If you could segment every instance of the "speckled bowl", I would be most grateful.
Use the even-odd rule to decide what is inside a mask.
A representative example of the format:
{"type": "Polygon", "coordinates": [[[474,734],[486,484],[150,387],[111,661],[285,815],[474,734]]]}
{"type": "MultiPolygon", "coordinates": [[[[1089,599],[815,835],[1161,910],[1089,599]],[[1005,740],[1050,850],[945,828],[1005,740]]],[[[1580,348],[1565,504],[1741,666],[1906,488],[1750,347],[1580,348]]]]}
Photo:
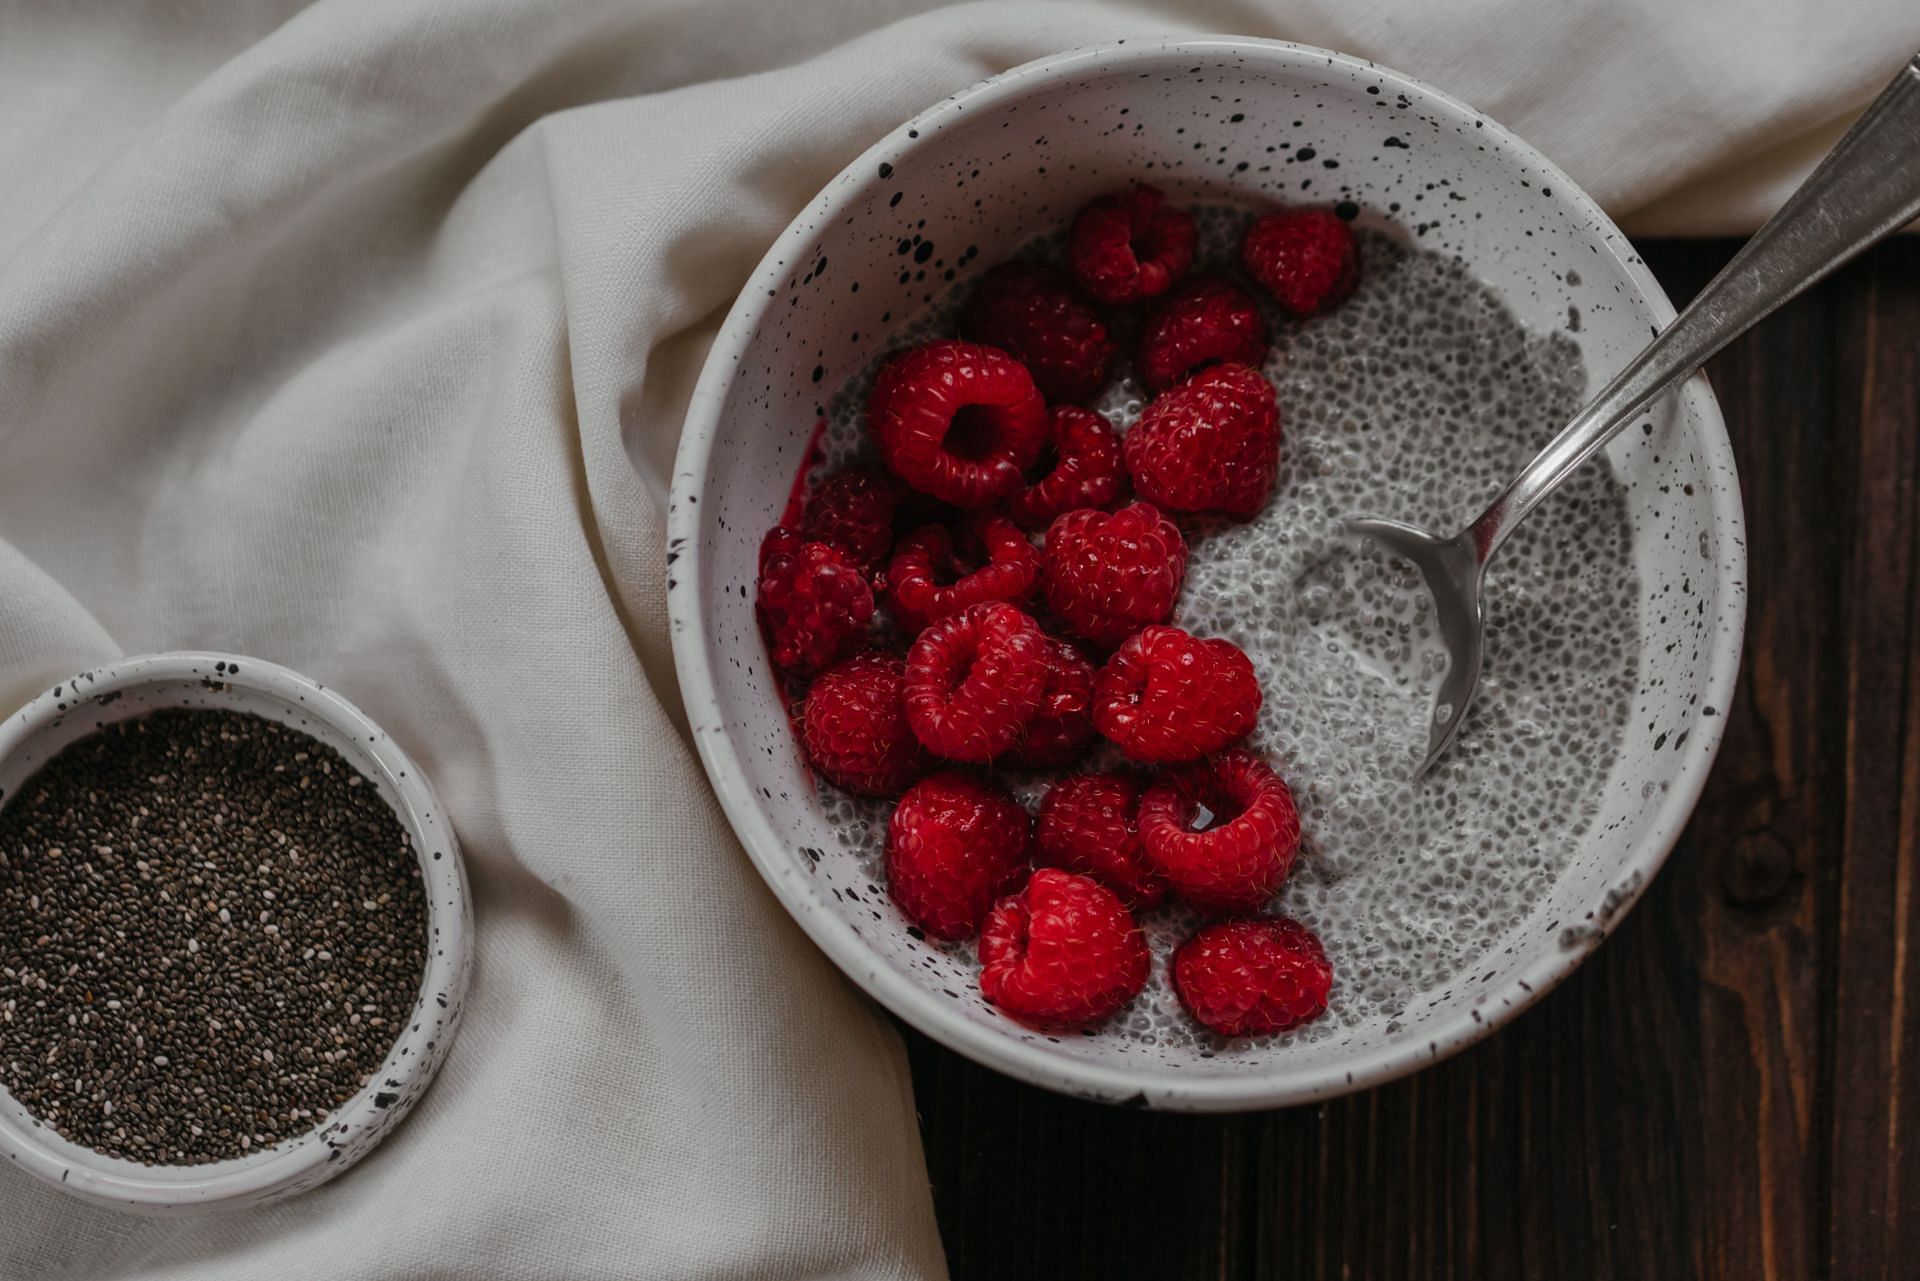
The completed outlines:
{"type": "Polygon", "coordinates": [[[1552,888],[1476,968],[1440,990],[1414,994],[1403,1012],[1312,1041],[1277,1040],[1221,1054],[1106,1036],[1052,1038],[1017,1026],[982,1001],[969,966],[921,941],[835,840],[794,746],[754,618],[757,539],[779,518],[829,393],[870,361],[890,330],[943,288],[944,266],[968,277],[1001,260],[1037,230],[1060,225],[1088,198],[1145,176],[1179,202],[1350,201],[1395,218],[1423,246],[1460,256],[1536,332],[1563,328],[1576,308],[1590,387],[1618,369],[1674,311],[1629,244],[1596,205],[1544,157],[1476,111],[1407,77],[1341,54],[1279,43],[1226,38],[1136,42],[1075,51],[1017,68],[940,102],[884,138],[829,184],[770,249],[719,333],[692,402],[676,465],[669,525],[669,601],[678,671],[693,731],[714,786],[749,854],[794,918],[855,981],[908,1022],[974,1059],[1039,1085],[1097,1099],[1195,1111],[1263,1107],[1317,1100],[1407,1073],[1485,1035],[1567,976],[1638,896],[1670,850],[1708,774],[1736,673],[1744,619],[1744,558],[1738,485],[1722,423],[1706,381],[1697,378],[1605,454],[1626,491],[1643,620],[1635,710],[1588,829],[1552,888]],[[899,249],[917,237],[930,247],[903,260],[899,249]]]}
{"type": "Polygon", "coordinates": [[[336,750],[376,787],[406,829],[418,854],[428,906],[428,958],[412,1017],[402,1028],[385,1061],[360,1092],[311,1131],[237,1159],[194,1166],[151,1166],[105,1155],[73,1143],[46,1127],[4,1089],[0,1089],[0,1150],[9,1164],[87,1201],[138,1212],[171,1215],[265,1204],[300,1193],[336,1176],[373,1148],[397,1125],[427,1088],[450,1049],[459,1023],[471,961],[472,919],[464,871],[452,828],[424,776],[387,734],[342,696],[272,662],[218,653],[174,653],[131,658],[78,674],[34,699],[0,725],[0,808],[54,753],[106,724],[171,707],[249,712],[296,728],[336,750]]]}

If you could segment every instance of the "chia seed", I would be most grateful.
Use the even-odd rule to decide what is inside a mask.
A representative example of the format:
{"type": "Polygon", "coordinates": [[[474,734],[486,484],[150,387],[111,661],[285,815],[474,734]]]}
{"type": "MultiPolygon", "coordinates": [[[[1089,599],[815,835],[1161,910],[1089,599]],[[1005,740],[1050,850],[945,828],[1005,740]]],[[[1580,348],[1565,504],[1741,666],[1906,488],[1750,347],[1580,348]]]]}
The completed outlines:
{"type": "Polygon", "coordinates": [[[425,963],[426,903],[412,842],[386,802],[335,750],[294,729],[241,712],[161,711],[106,727],[60,751],[0,809],[0,1083],[34,1115],[73,1142],[146,1164],[193,1165],[237,1157],[311,1129],[353,1096],[380,1065],[415,1003],[425,963]]]}

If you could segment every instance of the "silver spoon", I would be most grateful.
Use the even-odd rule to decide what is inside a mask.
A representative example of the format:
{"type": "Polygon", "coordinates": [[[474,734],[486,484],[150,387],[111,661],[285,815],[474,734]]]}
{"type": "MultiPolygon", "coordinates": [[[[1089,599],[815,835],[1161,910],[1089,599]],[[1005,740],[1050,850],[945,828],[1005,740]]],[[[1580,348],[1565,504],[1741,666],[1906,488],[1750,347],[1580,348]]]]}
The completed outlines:
{"type": "Polygon", "coordinates": [[[1438,628],[1449,662],[1435,700],[1427,755],[1413,777],[1423,775],[1451,745],[1478,686],[1482,663],[1482,587],[1487,566],[1512,532],[1551,493],[1656,398],[1675,386],[1752,325],[1868,247],[1920,216],[1920,56],[1914,57],[1790,198],[1689,305],[1532,460],[1470,525],[1449,539],[1400,521],[1371,517],[1349,518],[1347,530],[1418,567],[1433,599],[1438,628]]]}

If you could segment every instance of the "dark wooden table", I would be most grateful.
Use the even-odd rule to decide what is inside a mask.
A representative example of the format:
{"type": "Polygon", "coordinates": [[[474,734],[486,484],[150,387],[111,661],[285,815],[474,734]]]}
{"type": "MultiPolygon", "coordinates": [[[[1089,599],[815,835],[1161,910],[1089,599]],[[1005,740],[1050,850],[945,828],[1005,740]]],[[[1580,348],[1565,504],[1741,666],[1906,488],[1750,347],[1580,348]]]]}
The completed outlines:
{"type": "MultiPolygon", "coordinates": [[[[1038,1278],[1326,1278],[1422,1281],[1427,1278],[1835,1278],[1839,1281],[1920,1277],[1920,939],[1915,939],[1920,809],[1920,242],[1884,246],[1778,314],[1711,365],[1743,477],[1752,585],[1745,664],[1720,759],[1692,824],[1645,900],[1569,982],[1492,1039],[1410,1079],[1324,1105],[1228,1118],[1139,1114],[1077,1102],[1014,1083],[907,1033],[939,1217],[956,1281],[1038,1278]]],[[[1646,244],[1646,257],[1677,302],[1691,296],[1732,253],[1731,242],[1646,244]]]]}

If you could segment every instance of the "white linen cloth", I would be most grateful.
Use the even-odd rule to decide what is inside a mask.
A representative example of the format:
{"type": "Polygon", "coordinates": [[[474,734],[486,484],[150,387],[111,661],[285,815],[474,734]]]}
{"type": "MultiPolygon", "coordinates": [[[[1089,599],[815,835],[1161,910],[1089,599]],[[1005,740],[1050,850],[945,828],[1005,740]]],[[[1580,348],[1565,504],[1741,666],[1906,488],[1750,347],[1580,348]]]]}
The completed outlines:
{"type": "Polygon", "coordinates": [[[1898,0],[1830,6],[1709,0],[1089,4],[752,3],[747,0],[328,0],[302,5],[15,0],[0,6],[0,713],[76,669],[128,652],[209,646],[278,660],[341,689],[383,723],[430,772],[457,823],[477,890],[479,961],[462,1039],[434,1090],[384,1147],[336,1183],[278,1208],[161,1223],[86,1209],[16,1174],[0,1171],[0,1278],[922,1278],[944,1271],[899,1040],[786,919],[732,838],[683,734],[664,617],[663,508],[684,402],[712,332],[762,251],[806,200],[870,141],[935,98],[1008,66],[1080,43],[1160,32],[1235,31],[1340,47],[1408,71],[1477,104],[1537,144],[1640,232],[1749,229],[1920,41],[1920,12],[1898,0]]]}

